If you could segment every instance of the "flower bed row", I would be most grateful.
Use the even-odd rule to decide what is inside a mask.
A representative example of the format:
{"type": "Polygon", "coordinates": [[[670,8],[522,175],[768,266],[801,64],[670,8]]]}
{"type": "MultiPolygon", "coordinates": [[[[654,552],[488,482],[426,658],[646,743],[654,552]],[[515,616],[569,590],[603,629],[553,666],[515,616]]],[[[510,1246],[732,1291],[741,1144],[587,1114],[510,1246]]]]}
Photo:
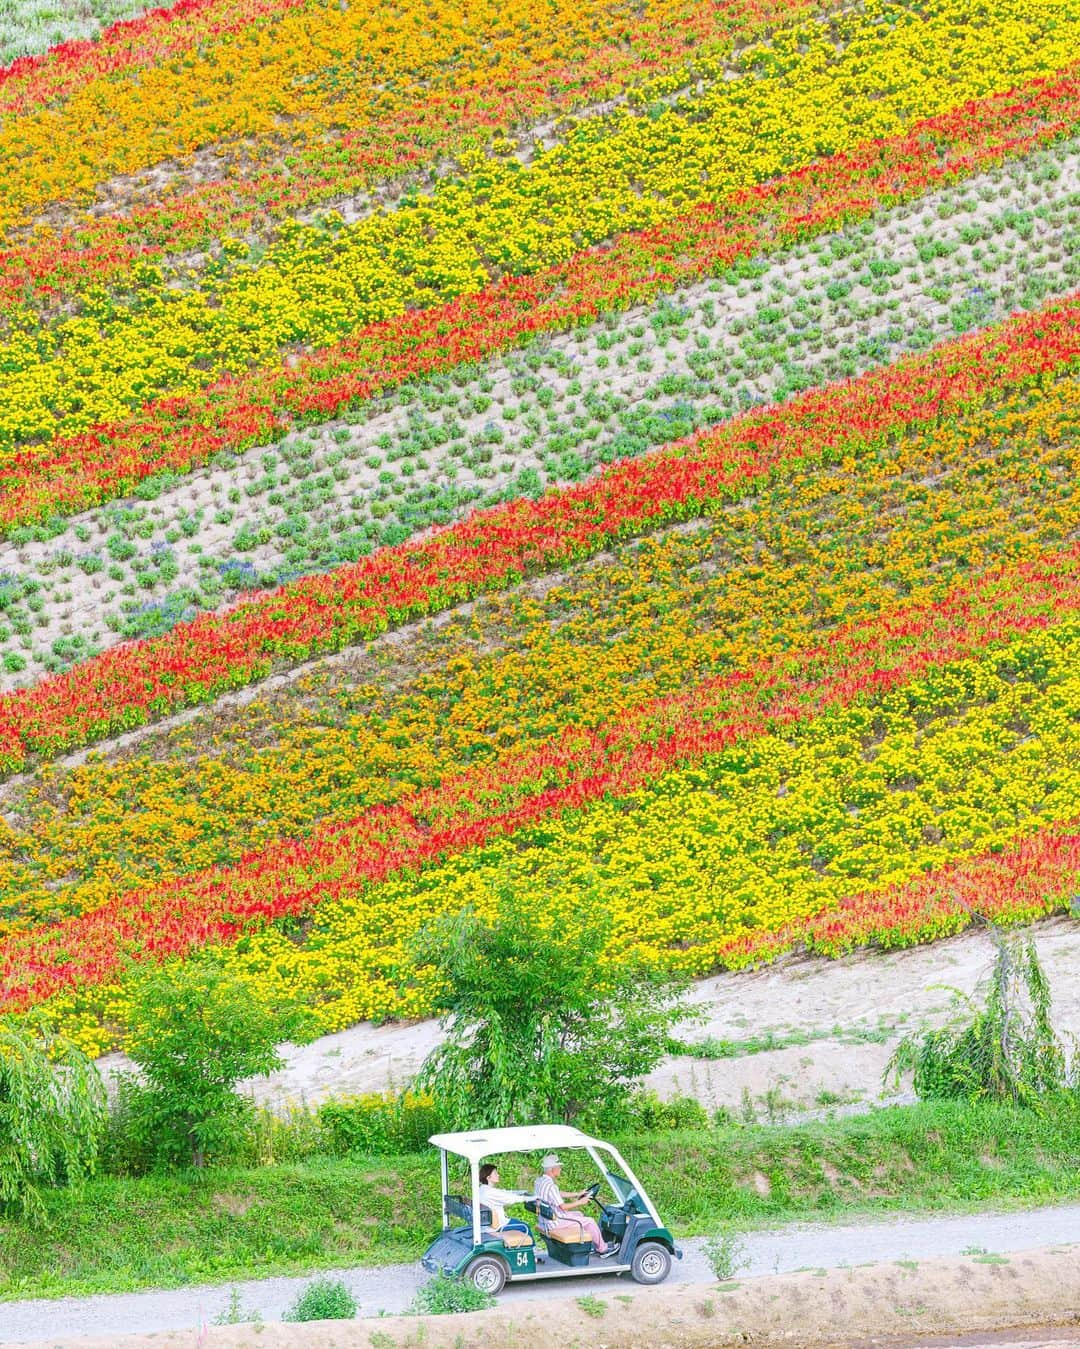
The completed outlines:
{"type": "MultiPolygon", "coordinates": [[[[284,350],[298,344],[309,349],[339,340],[357,328],[484,289],[498,275],[538,271],[623,231],[663,224],[700,201],[722,202],[729,194],[806,163],[826,148],[846,150],[866,139],[894,135],[914,121],[1062,66],[1080,46],[1080,15],[1063,18],[1051,0],[992,0],[958,45],[952,31],[967,9],[962,0],[928,0],[929,14],[890,10],[887,25],[874,10],[850,23],[839,51],[810,31],[807,53],[770,61],[767,76],[717,83],[656,118],[615,113],[601,125],[586,122],[573,137],[523,168],[515,158],[499,159],[464,177],[443,179],[428,199],[337,228],[295,226],[267,249],[257,264],[195,289],[179,290],[167,276],[138,278],[131,303],[94,304],[85,312],[0,343],[0,451],[118,420],[154,396],[191,393],[221,376],[279,362],[284,350]]],[[[738,59],[752,72],[757,58],[753,47],[738,59]]]]}
{"type": "Polygon", "coordinates": [[[19,57],[0,69],[0,114],[23,114],[35,106],[52,105],[93,80],[136,67],[160,63],[210,39],[235,32],[263,16],[280,12],[307,0],[178,0],[171,6],[150,8],[140,15],[115,22],[91,38],[80,38],[58,43],[46,51],[19,57]]]}
{"type": "Polygon", "coordinates": [[[605,312],[638,303],[731,265],[763,247],[814,236],[849,219],[863,218],[884,203],[908,199],[1064,136],[1075,127],[1080,109],[1080,79],[1074,69],[1052,83],[1036,81],[1019,93],[992,98],[916,124],[907,135],[861,147],[727,200],[721,213],[703,206],[664,228],[622,237],[611,249],[577,255],[571,262],[534,276],[513,278],[452,303],[373,326],[289,370],[281,368],[221,381],[202,393],[157,401],[131,420],[14,455],[0,471],[0,528],[53,517],[129,491],[142,479],[165,472],[187,471],[222,450],[236,451],[274,438],[290,420],[321,421],[400,383],[513,348],[532,334],[591,322],[605,312]]]}
{"type": "Polygon", "coordinates": [[[846,627],[818,650],[705,681],[689,692],[631,709],[597,733],[571,728],[540,750],[461,773],[390,806],[375,806],[354,821],[322,827],[306,840],[283,842],[220,868],[124,896],[75,919],[8,937],[0,966],[0,1006],[13,1010],[58,997],[57,1009],[87,1038],[127,961],[154,961],[216,941],[239,942],[234,962],[256,972],[264,988],[280,979],[294,992],[318,989],[326,1026],[384,1014],[415,1016],[426,1010],[426,990],[406,961],[407,935],[435,911],[504,884],[547,885],[552,893],[620,892],[620,938],[660,954],[671,942],[704,941],[705,946],[665,956],[683,968],[710,968],[720,936],[737,937],[750,926],[779,927],[869,873],[890,880],[900,872],[895,843],[933,827],[921,852],[939,860],[977,847],[1000,827],[999,794],[1034,820],[1075,815],[1080,782],[1074,665],[1080,633],[1080,551],[1005,568],[933,605],[846,627]],[[672,880],[696,856],[700,866],[723,857],[738,871],[757,827],[758,872],[782,841],[774,834],[791,794],[789,869],[796,864],[802,828],[837,868],[827,884],[808,855],[801,862],[815,877],[791,903],[767,883],[728,896],[706,885],[695,903],[672,880]],[[879,802],[882,822],[860,838],[860,858],[832,850],[819,833],[822,793],[842,823],[846,792],[872,816],[879,802]],[[923,776],[930,797],[909,797],[905,786],[934,720],[942,738],[923,776]],[[314,915],[316,927],[301,946],[262,926],[287,916],[314,915]],[[703,830],[696,845],[679,836],[680,821],[703,830]],[[642,845],[636,861],[611,849],[642,845]],[[707,798],[723,802],[710,825],[707,798]],[[645,893],[656,895],[646,914],[639,912],[645,893]],[[1014,726],[1022,714],[1032,735],[1014,726]]]}
{"type": "Polygon", "coordinates": [[[269,169],[315,173],[317,181],[299,201],[316,202],[336,177],[341,194],[371,181],[364,169],[406,165],[419,148],[454,130],[452,113],[474,98],[487,117],[470,121],[481,143],[523,116],[560,106],[559,84],[599,98],[635,82],[696,57],[696,43],[715,53],[812,8],[807,0],[742,0],[693,6],[685,0],[653,0],[644,7],[600,4],[595,0],[555,0],[541,9],[521,0],[499,4],[489,0],[397,7],[394,11],[307,1],[296,6],[271,3],[252,22],[224,26],[219,34],[136,66],[73,83],[60,106],[24,106],[0,131],[0,231],[24,223],[50,201],[86,202],[114,175],[129,174],[213,146],[215,178],[254,175],[265,191],[269,169]],[[517,94],[542,93],[532,109],[517,94]],[[432,124],[426,124],[427,104],[436,106],[432,124]]]}
{"type": "Polygon", "coordinates": [[[693,687],[702,673],[744,669],[766,657],[799,656],[822,644],[840,622],[886,620],[899,603],[932,605],[962,580],[1000,563],[1066,545],[1080,525],[1080,505],[1069,473],[1080,409],[1077,381],[1062,381],[1041,397],[1035,390],[982,414],[912,435],[858,465],[821,466],[753,492],[698,527],[618,546],[612,561],[571,569],[557,587],[509,592],[434,629],[363,647],[252,703],[206,709],[194,722],[151,735],[137,748],[69,768],[47,764],[5,794],[6,829],[0,839],[0,933],[83,913],[122,893],[239,858],[242,853],[437,784],[465,764],[485,764],[538,747],[570,726],[595,730],[649,700],[693,687]]]}
{"type": "Polygon", "coordinates": [[[120,196],[108,212],[85,213],[66,224],[40,224],[19,247],[0,251],[0,306],[50,307],[93,286],[121,286],[136,263],[145,265],[181,252],[193,266],[227,270],[245,250],[233,248],[240,236],[251,245],[274,234],[275,223],[325,204],[372,192],[379,183],[390,196],[401,188],[395,179],[430,176],[440,159],[516,137],[526,150],[538,120],[556,118],[608,99],[626,97],[640,102],[682,80],[692,84],[700,62],[727,57],[733,45],[807,12],[831,8],[808,0],[788,0],[687,6],[685,0],[654,1],[628,32],[581,37],[575,26],[558,34],[554,51],[548,42],[532,57],[521,45],[492,68],[490,49],[474,34],[449,71],[432,70],[418,91],[407,79],[401,91],[383,90],[372,107],[356,110],[329,154],[324,140],[291,147],[289,170],[261,169],[241,158],[229,140],[213,146],[214,176],[188,187],[180,172],[162,201],[120,196]]]}
{"type": "Polygon", "coordinates": [[[421,542],[382,551],[355,564],[241,603],[224,614],[202,616],[158,639],[112,649],[61,675],[0,699],[0,765],[12,772],[35,753],[48,755],[135,726],[177,707],[198,703],[264,676],[277,659],[293,661],[343,647],[405,621],[596,552],[612,540],[701,514],[709,504],[739,495],[749,484],[796,464],[858,456],[889,438],[990,401],[1011,385],[1046,381],[1070,369],[1080,355],[1080,297],[1074,297],[852,382],[803,395],[777,408],[738,418],[647,459],[618,463],[592,484],[482,512],[421,542]]]}
{"type": "Polygon", "coordinates": [[[203,610],[224,608],[242,591],[269,587],[348,562],[477,509],[587,478],[603,464],[640,454],[743,408],[867,370],[1080,285],[1080,144],[1074,138],[873,218],[766,259],[738,278],[698,283],[661,300],[468,371],[400,390],[395,406],[288,437],[280,447],[255,447],[234,462],[176,479],[145,503],[110,504],[77,517],[55,536],[42,526],[20,527],[0,550],[0,689],[24,686],[130,638],[156,636],[203,610]]]}
{"type": "Polygon", "coordinates": [[[1057,912],[1075,913],[1077,893],[1080,889],[1080,819],[1073,819],[1026,836],[994,844],[992,850],[882,889],[851,895],[818,913],[770,933],[757,932],[720,944],[718,960],[732,970],[767,961],[799,948],[833,958],[870,944],[884,949],[899,948],[933,941],[963,931],[977,914],[1000,925],[1028,924],[1057,912]]]}

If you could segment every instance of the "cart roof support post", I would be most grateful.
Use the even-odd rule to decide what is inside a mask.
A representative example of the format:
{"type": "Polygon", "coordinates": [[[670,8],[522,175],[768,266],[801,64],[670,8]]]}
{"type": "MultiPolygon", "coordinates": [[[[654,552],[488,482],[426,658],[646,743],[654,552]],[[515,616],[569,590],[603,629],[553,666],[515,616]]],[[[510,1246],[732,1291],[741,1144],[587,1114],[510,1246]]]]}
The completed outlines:
{"type": "Polygon", "coordinates": [[[472,1193],[472,1210],[473,1240],[474,1246],[478,1247],[481,1243],[481,1229],[479,1183],[479,1158],[473,1157],[470,1162],[472,1193]]]}
{"type": "Polygon", "coordinates": [[[599,1170],[606,1172],[609,1168],[604,1166],[594,1149],[599,1148],[609,1153],[612,1159],[622,1170],[626,1178],[637,1192],[653,1220],[658,1226],[662,1226],[658,1213],[643,1186],[629,1165],[615,1147],[599,1140],[592,1140],[592,1146],[586,1146],[586,1150],[599,1170]]]}

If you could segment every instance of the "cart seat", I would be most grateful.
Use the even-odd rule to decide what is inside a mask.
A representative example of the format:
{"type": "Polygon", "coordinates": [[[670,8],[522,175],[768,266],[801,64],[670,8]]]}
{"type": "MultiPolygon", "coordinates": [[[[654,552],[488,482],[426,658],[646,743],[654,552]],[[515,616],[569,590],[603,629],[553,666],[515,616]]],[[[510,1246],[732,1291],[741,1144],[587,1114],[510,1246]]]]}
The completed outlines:
{"type": "Polygon", "coordinates": [[[583,1226],[575,1221],[569,1219],[550,1223],[541,1231],[547,1240],[563,1243],[582,1243],[592,1245],[591,1238],[585,1234],[583,1226]]]}
{"type": "MultiPolygon", "coordinates": [[[[505,1230],[497,1230],[490,1227],[492,1216],[490,1209],[485,1205],[480,1205],[481,1235],[484,1240],[499,1240],[508,1248],[530,1247],[535,1243],[532,1234],[513,1229],[505,1230]]],[[[443,1198],[447,1215],[459,1218],[464,1222],[471,1225],[472,1221],[472,1205],[463,1195],[448,1195],[443,1198]]]]}
{"type": "Polygon", "coordinates": [[[535,1217],[539,1229],[544,1236],[557,1240],[571,1241],[588,1240],[584,1235],[584,1225],[578,1220],[567,1215],[557,1220],[550,1205],[535,1198],[529,1198],[524,1201],[524,1208],[535,1217]]]}
{"type": "Polygon", "coordinates": [[[524,1207],[536,1217],[539,1230],[544,1238],[550,1257],[562,1264],[573,1267],[588,1267],[594,1249],[592,1239],[586,1235],[583,1225],[571,1216],[556,1220],[551,1206],[534,1198],[525,1201],[524,1207]]]}

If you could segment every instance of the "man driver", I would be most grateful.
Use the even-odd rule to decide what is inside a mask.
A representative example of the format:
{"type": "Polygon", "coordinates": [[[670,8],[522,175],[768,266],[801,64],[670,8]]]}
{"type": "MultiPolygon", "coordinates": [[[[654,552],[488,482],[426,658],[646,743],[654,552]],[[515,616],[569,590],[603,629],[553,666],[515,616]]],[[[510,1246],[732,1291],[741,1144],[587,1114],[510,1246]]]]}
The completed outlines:
{"type": "Polygon", "coordinates": [[[592,1217],[572,1212],[581,1208],[590,1201],[586,1196],[586,1191],[565,1194],[559,1189],[558,1181],[562,1171],[562,1162],[556,1154],[548,1154],[541,1160],[542,1173],[535,1182],[534,1193],[536,1199],[549,1205],[554,1216],[552,1221],[556,1223],[568,1220],[582,1228],[582,1240],[591,1239],[598,1255],[606,1256],[616,1253],[617,1247],[608,1247],[597,1223],[592,1217]]]}

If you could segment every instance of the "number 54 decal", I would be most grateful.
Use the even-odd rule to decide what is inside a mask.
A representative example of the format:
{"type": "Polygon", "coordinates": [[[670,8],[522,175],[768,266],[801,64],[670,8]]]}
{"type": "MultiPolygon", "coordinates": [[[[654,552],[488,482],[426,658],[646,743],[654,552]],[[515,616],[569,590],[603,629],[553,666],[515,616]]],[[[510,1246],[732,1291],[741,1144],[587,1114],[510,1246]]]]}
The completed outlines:
{"type": "Polygon", "coordinates": [[[518,1268],[527,1267],[529,1263],[529,1251],[524,1249],[516,1252],[516,1265],[518,1268]]]}

